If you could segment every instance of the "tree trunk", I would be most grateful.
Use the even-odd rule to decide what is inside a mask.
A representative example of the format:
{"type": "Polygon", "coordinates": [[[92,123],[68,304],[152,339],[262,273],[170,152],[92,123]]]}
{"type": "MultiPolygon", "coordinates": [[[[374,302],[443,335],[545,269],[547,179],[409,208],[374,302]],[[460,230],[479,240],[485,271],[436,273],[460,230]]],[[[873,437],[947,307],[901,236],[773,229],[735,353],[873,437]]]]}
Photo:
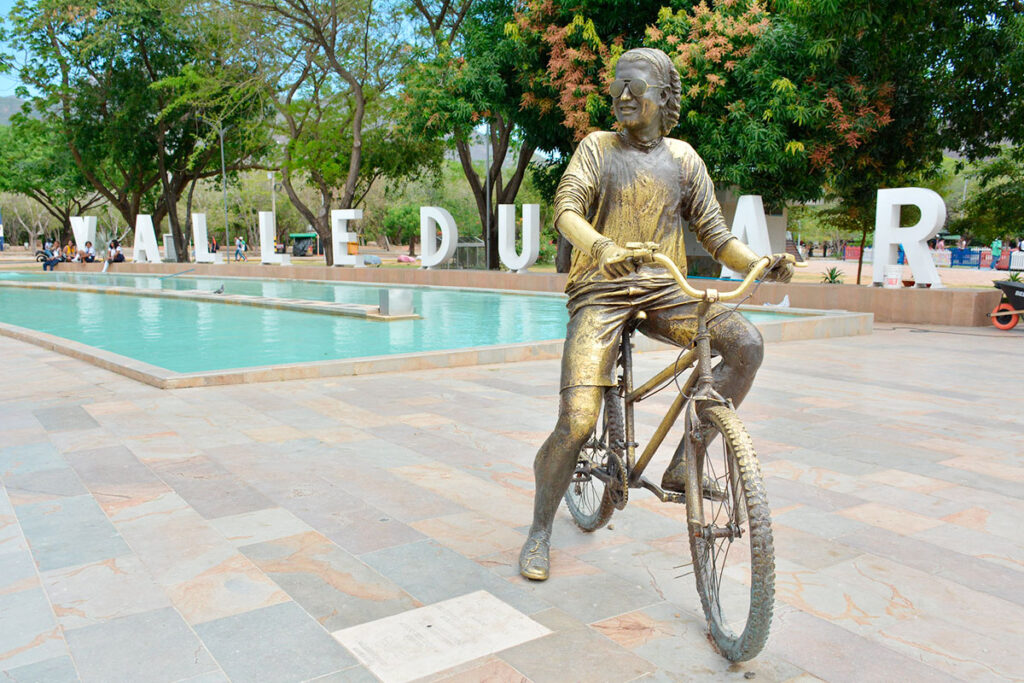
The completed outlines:
{"type": "Polygon", "coordinates": [[[321,195],[321,207],[316,215],[303,201],[293,187],[290,170],[287,161],[282,167],[282,184],[291,203],[314,229],[320,237],[327,265],[330,266],[334,264],[333,246],[330,233],[330,210],[332,203],[332,199],[329,188],[323,182],[317,182],[321,195]]]}
{"type": "Polygon", "coordinates": [[[485,172],[490,178],[490,188],[494,199],[491,203],[489,221],[487,207],[487,183],[482,181],[474,168],[468,140],[456,141],[456,147],[464,174],[474,195],[481,223],[481,230],[487,246],[486,260],[488,269],[498,269],[500,264],[497,235],[497,205],[514,203],[530,161],[535,151],[535,146],[525,143],[519,151],[516,167],[506,186],[502,171],[509,148],[514,124],[506,121],[499,115],[491,126],[488,143],[491,147],[491,165],[485,172]]]}
{"type": "Polygon", "coordinates": [[[860,244],[860,251],[858,261],[856,284],[861,285],[861,277],[864,255],[864,250],[866,242],[866,238],[868,231],[868,225],[862,225],[861,230],[862,234],[860,244]]]}
{"type": "Polygon", "coordinates": [[[568,273],[571,266],[573,244],[563,236],[560,233],[558,237],[556,260],[555,258],[556,272],[561,273],[568,273]]]}

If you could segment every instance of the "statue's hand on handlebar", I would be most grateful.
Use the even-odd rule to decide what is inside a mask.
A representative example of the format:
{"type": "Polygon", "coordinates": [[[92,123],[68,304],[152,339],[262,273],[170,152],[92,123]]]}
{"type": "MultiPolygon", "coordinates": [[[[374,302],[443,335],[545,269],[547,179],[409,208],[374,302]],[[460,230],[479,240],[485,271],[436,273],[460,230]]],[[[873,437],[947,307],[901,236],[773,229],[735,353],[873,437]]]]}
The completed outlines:
{"type": "Polygon", "coordinates": [[[652,253],[659,246],[655,243],[627,243],[624,247],[620,247],[607,237],[595,242],[591,251],[592,255],[598,262],[601,272],[606,278],[613,279],[625,276],[634,271],[644,263],[652,262],[652,253]]]}
{"type": "Polygon", "coordinates": [[[612,279],[622,277],[635,270],[636,266],[632,258],[632,252],[615,244],[611,239],[603,238],[595,241],[591,249],[591,254],[598,263],[600,271],[605,278],[612,279]]]}
{"type": "Polygon", "coordinates": [[[791,254],[775,254],[770,257],[771,261],[763,276],[763,280],[787,283],[791,281],[794,273],[794,264],[795,260],[791,254]]]}

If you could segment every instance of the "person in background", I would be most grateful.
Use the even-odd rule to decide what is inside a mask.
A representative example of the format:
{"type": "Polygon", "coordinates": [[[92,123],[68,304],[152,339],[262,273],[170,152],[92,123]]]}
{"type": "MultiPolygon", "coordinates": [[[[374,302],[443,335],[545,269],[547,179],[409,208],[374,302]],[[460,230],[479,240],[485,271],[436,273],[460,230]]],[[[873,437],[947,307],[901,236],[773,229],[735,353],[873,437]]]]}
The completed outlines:
{"type": "Polygon", "coordinates": [[[991,257],[990,269],[996,269],[999,260],[1001,256],[1002,248],[1002,240],[997,237],[991,243],[991,257]]]}
{"type": "Polygon", "coordinates": [[[943,238],[939,238],[936,244],[936,249],[939,251],[944,251],[946,250],[946,246],[945,242],[943,238]]]}
{"type": "Polygon", "coordinates": [[[54,270],[56,265],[61,261],[60,252],[60,246],[59,242],[52,243],[48,241],[44,246],[45,259],[42,266],[44,271],[48,269],[52,271],[54,270]]]}
{"type": "Polygon", "coordinates": [[[96,251],[91,241],[86,241],[84,248],[79,250],[75,260],[79,262],[90,263],[94,262],[96,259],[96,251]]]}
{"type": "Polygon", "coordinates": [[[235,245],[234,259],[236,262],[240,260],[247,261],[247,258],[245,253],[246,249],[246,244],[244,240],[241,236],[236,236],[235,245]]]}

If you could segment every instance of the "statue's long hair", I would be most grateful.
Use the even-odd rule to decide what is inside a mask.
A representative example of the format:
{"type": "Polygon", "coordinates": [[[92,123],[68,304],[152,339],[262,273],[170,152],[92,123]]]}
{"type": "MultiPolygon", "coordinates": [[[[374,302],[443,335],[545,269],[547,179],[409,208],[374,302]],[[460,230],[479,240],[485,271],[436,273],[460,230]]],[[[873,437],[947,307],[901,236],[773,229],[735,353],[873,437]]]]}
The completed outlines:
{"type": "Polygon", "coordinates": [[[635,48],[623,53],[618,61],[619,65],[626,60],[643,62],[652,66],[657,74],[661,83],[666,86],[669,92],[668,100],[661,110],[661,135],[668,135],[679,121],[681,102],[681,81],[677,71],[667,54],[658,49],[650,48],[635,48]]]}

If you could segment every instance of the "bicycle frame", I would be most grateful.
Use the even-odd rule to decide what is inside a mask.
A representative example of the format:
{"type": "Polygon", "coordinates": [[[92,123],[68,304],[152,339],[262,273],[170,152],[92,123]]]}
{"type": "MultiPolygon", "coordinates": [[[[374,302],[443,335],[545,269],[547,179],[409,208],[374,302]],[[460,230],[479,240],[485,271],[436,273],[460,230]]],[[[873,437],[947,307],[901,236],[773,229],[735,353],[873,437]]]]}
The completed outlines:
{"type": "MultiPolygon", "coordinates": [[[[692,348],[683,353],[677,360],[637,388],[633,389],[632,336],[646,315],[641,311],[623,330],[620,346],[623,373],[620,384],[623,393],[625,430],[625,457],[631,487],[645,487],[665,502],[684,502],[684,495],[665,490],[643,477],[643,473],[680,415],[687,406],[694,406],[699,401],[711,401],[727,405],[731,404],[713,389],[710,338],[706,317],[712,303],[734,299],[742,295],[769,264],[770,259],[766,258],[750,271],[741,284],[731,292],[721,293],[714,289],[696,290],[690,286],[673,262],[662,254],[654,254],[652,258],[670,272],[685,293],[697,299],[697,330],[692,348]],[[638,459],[636,452],[638,444],[635,439],[634,404],[651,396],[696,363],[696,369],[690,374],[638,459]]],[[[695,418],[696,408],[689,411],[695,418]]],[[[699,463],[687,463],[691,468],[699,463]]],[[[684,438],[691,439],[692,435],[686,434],[684,438]]]]}
{"type": "Polygon", "coordinates": [[[623,332],[620,344],[620,357],[622,361],[622,378],[620,384],[624,392],[625,454],[630,475],[630,485],[648,488],[664,501],[682,502],[682,494],[665,491],[641,476],[689,401],[710,400],[725,402],[712,388],[710,336],[708,332],[706,317],[711,301],[701,300],[698,304],[697,318],[698,326],[694,347],[686,351],[675,361],[637,388],[633,387],[632,338],[638,324],[646,317],[641,313],[623,332]],[[636,451],[638,444],[635,439],[634,405],[654,394],[696,363],[697,368],[688,377],[638,459],[636,451]]]}

